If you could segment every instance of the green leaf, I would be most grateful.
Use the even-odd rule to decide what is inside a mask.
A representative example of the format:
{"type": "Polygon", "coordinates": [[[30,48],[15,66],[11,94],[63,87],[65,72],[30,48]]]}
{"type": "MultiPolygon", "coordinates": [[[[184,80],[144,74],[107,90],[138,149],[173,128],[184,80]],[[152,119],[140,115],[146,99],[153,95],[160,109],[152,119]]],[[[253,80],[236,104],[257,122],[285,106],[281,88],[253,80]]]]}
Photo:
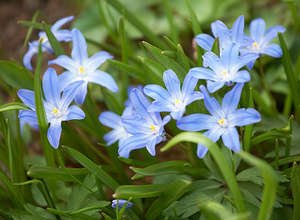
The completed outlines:
{"type": "Polygon", "coordinates": [[[14,88],[20,89],[19,88],[33,89],[33,78],[31,72],[22,66],[20,65],[15,61],[10,61],[0,60],[0,78],[6,83],[14,88]]]}
{"type": "Polygon", "coordinates": [[[296,220],[300,219],[300,167],[295,164],[297,163],[295,163],[292,169],[291,176],[291,185],[293,197],[293,219],[296,220]]]}
{"type": "Polygon", "coordinates": [[[270,219],[275,201],[276,197],[276,191],[278,183],[278,179],[275,172],[269,164],[264,161],[259,159],[248,153],[243,151],[241,151],[237,154],[248,163],[258,168],[260,171],[264,179],[264,186],[262,199],[261,204],[257,220],[266,220],[270,219]]]}
{"type": "Polygon", "coordinates": [[[167,186],[166,185],[158,184],[153,184],[151,185],[123,185],[118,187],[115,192],[113,196],[116,198],[128,199],[130,198],[134,199],[141,198],[147,198],[156,197],[158,196],[164,191],[167,186]]]}
{"type": "Polygon", "coordinates": [[[103,170],[101,166],[98,165],[93,162],[88,158],[78,151],[69,147],[64,146],[64,148],[70,156],[71,156],[78,162],[83,166],[88,169],[90,173],[94,174],[96,178],[97,178],[104,184],[109,188],[113,189],[114,191],[118,186],[119,184],[109,175],[103,170]]]}
{"type": "MultiPolygon", "coordinates": [[[[26,47],[28,42],[29,42],[30,37],[33,30],[33,27],[30,27],[27,32],[23,46],[24,47],[26,47]]],[[[34,14],[32,18],[31,22],[34,22],[32,23],[36,22],[36,20],[40,13],[41,12],[37,10],[34,14]]]]}
{"type": "Polygon", "coordinates": [[[216,143],[212,142],[211,140],[200,133],[192,132],[182,132],[169,141],[161,150],[161,151],[165,151],[167,150],[178,143],[184,141],[196,143],[200,143],[207,147],[217,164],[232,194],[235,205],[238,210],[238,211],[243,212],[245,211],[245,206],[244,201],[236,180],[233,170],[231,170],[228,164],[226,159],[219,148],[216,143]]]}
{"type": "Polygon", "coordinates": [[[172,183],[167,186],[165,191],[163,191],[159,198],[152,203],[146,214],[146,219],[149,220],[153,220],[155,219],[161,214],[163,210],[169,206],[173,201],[175,201],[183,195],[191,183],[191,181],[186,179],[181,179],[183,180],[178,180],[172,183]]]}
{"type": "Polygon", "coordinates": [[[88,170],[85,168],[58,168],[43,166],[33,166],[27,171],[27,175],[33,178],[42,179],[50,179],[64,181],[74,181],[74,177],[78,178],[79,177],[86,176],[84,175],[88,174],[88,170]]]}
{"type": "Polygon", "coordinates": [[[53,49],[56,56],[58,56],[64,54],[64,51],[61,45],[58,41],[54,35],[51,30],[50,25],[48,25],[44,23],[43,26],[44,24],[44,31],[45,31],[52,48],[53,49]]]}
{"type": "Polygon", "coordinates": [[[10,103],[4,104],[0,106],[0,112],[10,111],[15,110],[28,110],[29,108],[25,105],[21,103],[15,102],[10,103]]]}

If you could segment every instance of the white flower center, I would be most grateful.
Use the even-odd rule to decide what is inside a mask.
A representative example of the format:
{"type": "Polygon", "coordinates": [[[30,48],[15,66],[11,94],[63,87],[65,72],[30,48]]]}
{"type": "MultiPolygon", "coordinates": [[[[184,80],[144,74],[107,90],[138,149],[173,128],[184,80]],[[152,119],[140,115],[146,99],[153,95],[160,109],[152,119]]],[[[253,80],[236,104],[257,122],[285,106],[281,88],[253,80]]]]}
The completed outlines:
{"type": "Polygon", "coordinates": [[[38,42],[42,44],[46,42],[48,39],[45,37],[43,36],[39,38],[38,41],[38,42]]]}
{"type": "Polygon", "coordinates": [[[220,72],[220,77],[225,81],[229,81],[229,74],[228,70],[225,69],[220,72]]]}
{"type": "Polygon", "coordinates": [[[78,73],[81,75],[82,73],[82,75],[86,73],[85,68],[82,66],[81,65],[78,69],[78,73]]]}
{"type": "Polygon", "coordinates": [[[256,42],[253,42],[251,46],[253,50],[259,50],[260,49],[260,45],[255,41],[256,42]]]}
{"type": "Polygon", "coordinates": [[[173,101],[174,106],[177,108],[181,107],[182,103],[183,104],[182,100],[181,100],[177,98],[173,101]]]}
{"type": "Polygon", "coordinates": [[[63,116],[63,114],[58,108],[54,107],[51,112],[51,113],[55,118],[59,118],[63,116]]]}
{"type": "Polygon", "coordinates": [[[154,134],[158,133],[159,130],[157,126],[153,124],[152,123],[149,127],[152,133],[154,134]]]}
{"type": "Polygon", "coordinates": [[[224,118],[222,118],[217,121],[220,126],[224,128],[228,126],[228,123],[226,119],[224,118]]]}

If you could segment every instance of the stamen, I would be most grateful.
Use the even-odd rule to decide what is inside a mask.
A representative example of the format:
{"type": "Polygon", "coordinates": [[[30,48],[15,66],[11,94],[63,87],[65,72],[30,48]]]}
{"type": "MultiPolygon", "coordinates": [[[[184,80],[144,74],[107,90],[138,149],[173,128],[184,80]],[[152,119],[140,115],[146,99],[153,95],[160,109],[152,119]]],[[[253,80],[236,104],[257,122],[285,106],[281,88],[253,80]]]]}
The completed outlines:
{"type": "Polygon", "coordinates": [[[85,70],[83,66],[80,66],[79,69],[79,73],[82,74],[86,71],[85,70]]]}
{"type": "Polygon", "coordinates": [[[179,99],[175,99],[174,101],[174,105],[177,106],[181,105],[182,103],[183,102],[179,99]]]}
{"type": "Polygon", "coordinates": [[[218,120],[218,124],[223,127],[226,127],[227,125],[227,120],[224,118],[222,118],[218,120]]]}
{"type": "Polygon", "coordinates": [[[261,47],[259,45],[256,41],[252,43],[252,48],[255,50],[257,50],[261,47]]]}
{"type": "Polygon", "coordinates": [[[153,132],[157,132],[157,130],[156,126],[152,124],[151,126],[150,124],[150,130],[153,132]]]}
{"type": "Polygon", "coordinates": [[[54,107],[51,112],[53,115],[58,116],[60,113],[59,109],[58,109],[55,107],[54,107]]]}

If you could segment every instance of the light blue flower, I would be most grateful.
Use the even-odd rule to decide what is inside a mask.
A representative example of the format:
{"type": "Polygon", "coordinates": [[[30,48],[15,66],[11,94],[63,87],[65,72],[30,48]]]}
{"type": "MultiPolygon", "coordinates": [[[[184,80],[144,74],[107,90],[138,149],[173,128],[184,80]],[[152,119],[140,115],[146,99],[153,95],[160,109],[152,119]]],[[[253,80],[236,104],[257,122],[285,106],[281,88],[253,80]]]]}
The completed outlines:
{"type": "MultiPolygon", "coordinates": [[[[113,144],[118,141],[119,141],[119,145],[122,145],[123,141],[129,137],[130,136],[123,125],[121,116],[117,115],[117,114],[110,111],[105,111],[107,112],[102,112],[99,116],[99,121],[104,125],[113,129],[113,130],[104,135],[104,137],[103,138],[108,146],[113,144]]],[[[124,112],[126,112],[125,109],[124,112]]]]}
{"type": "MultiPolygon", "coordinates": [[[[84,112],[76,105],[70,105],[74,98],[80,82],[75,83],[62,93],[58,85],[58,78],[56,73],[54,69],[48,68],[43,77],[43,90],[45,98],[43,102],[45,110],[47,121],[50,125],[48,129],[47,135],[49,142],[53,148],[58,148],[62,129],[61,124],[62,121],[77,120],[83,119],[85,116],[84,112]]],[[[23,102],[27,106],[32,110],[21,110],[19,113],[19,117],[21,126],[28,124],[34,128],[38,128],[38,123],[37,119],[35,101],[34,96],[34,92],[30,90],[25,89],[21,89],[17,92],[19,97],[23,102]]]]}
{"type": "Polygon", "coordinates": [[[250,24],[250,37],[248,40],[248,45],[245,47],[241,49],[241,53],[245,54],[246,53],[254,53],[260,55],[264,54],[268,55],[272,57],[281,57],[282,55],[282,51],[279,45],[270,43],[276,36],[277,38],[278,33],[282,33],[286,30],[285,29],[284,27],[279,25],[275,26],[272,27],[266,30],[266,25],[265,21],[261,18],[258,18],[253,20],[250,24]]]}
{"type": "Polygon", "coordinates": [[[114,199],[116,200],[112,200],[112,205],[111,203],[112,208],[114,208],[118,207],[118,209],[120,209],[125,205],[126,205],[126,209],[129,208],[131,208],[133,205],[133,203],[127,200],[119,199],[114,199]]]}
{"type": "Polygon", "coordinates": [[[150,97],[154,99],[153,103],[149,106],[148,111],[151,112],[169,112],[173,118],[177,120],[181,118],[185,111],[187,105],[188,105],[196,100],[202,99],[203,97],[201,93],[197,91],[193,91],[198,81],[199,80],[190,75],[192,74],[187,74],[184,80],[183,84],[181,89],[180,81],[177,76],[173,71],[169,69],[164,72],[163,76],[163,80],[167,89],[167,90],[162,87],[158,85],[148,85],[144,87],[144,93],[150,97]]]}
{"type": "MultiPolygon", "coordinates": [[[[26,68],[30,70],[33,70],[31,62],[33,56],[38,53],[39,44],[41,43],[42,51],[44,52],[53,53],[53,50],[51,46],[47,36],[45,32],[39,32],[39,39],[35,41],[29,42],[29,47],[23,58],[23,63],[26,68]]],[[[55,37],[59,42],[67,42],[72,40],[71,33],[72,32],[66,29],[60,29],[62,26],[74,19],[73,15],[68,17],[62,18],[52,25],[51,30],[51,31],[55,37]]]]}
{"type": "Polygon", "coordinates": [[[165,136],[164,125],[168,123],[170,119],[170,116],[167,116],[162,119],[159,113],[155,112],[148,112],[147,110],[151,103],[149,101],[140,90],[135,88],[130,91],[129,98],[131,103],[134,109],[135,114],[138,114],[138,117],[134,115],[132,116],[127,116],[122,118],[122,123],[126,130],[131,136],[124,140],[122,144],[119,145],[119,155],[122,157],[128,158],[131,151],[137,149],[146,147],[149,153],[153,156],[155,155],[155,145],[165,140],[165,136]]]}
{"type": "Polygon", "coordinates": [[[87,86],[89,82],[95,83],[100,85],[114,92],[118,92],[118,87],[115,81],[109,74],[98,69],[107,59],[111,59],[112,57],[108,52],[102,51],[95,54],[89,58],[87,51],[87,45],[85,39],[80,31],[76,29],[72,29],[72,37],[73,47],[71,57],[64,55],[60,56],[54,60],[50,61],[49,64],[56,64],[60,66],[65,68],[67,71],[63,73],[59,76],[60,85],[61,89],[64,89],[74,82],[80,81],[82,82],[75,98],[75,100],[78,104],[82,104],[85,99],[87,91],[87,86]]]}
{"type": "Polygon", "coordinates": [[[218,20],[212,23],[211,25],[211,29],[214,37],[211,36],[207,34],[200,34],[195,37],[195,40],[198,45],[202,48],[207,51],[211,51],[216,38],[220,39],[219,40],[219,45],[221,50],[225,49],[228,45],[234,44],[240,46],[244,45],[247,38],[244,33],[244,16],[239,16],[234,23],[231,29],[228,28],[222,21],[218,20]]]}
{"type": "MultiPolygon", "coordinates": [[[[226,93],[220,106],[219,102],[214,98],[209,96],[208,92],[204,86],[199,86],[204,96],[204,104],[210,115],[206,114],[194,114],[186,116],[180,119],[177,123],[178,128],[188,131],[197,131],[208,130],[203,134],[215,142],[221,137],[223,142],[226,147],[236,152],[240,151],[240,146],[239,135],[236,126],[243,126],[259,122],[261,119],[260,115],[255,109],[251,108],[244,109],[246,108],[237,109],[243,87],[243,83],[237,83],[233,88],[233,89],[226,93]]],[[[198,158],[203,158],[207,152],[207,148],[201,144],[198,144],[197,152],[198,158]]]]}
{"type": "Polygon", "coordinates": [[[207,52],[203,55],[203,62],[210,68],[198,67],[192,68],[189,73],[190,74],[198,79],[202,79],[207,80],[207,86],[208,90],[212,93],[222,88],[225,84],[230,85],[235,82],[240,83],[248,82],[250,79],[250,73],[246,70],[239,70],[253,60],[257,59],[258,55],[254,54],[248,54],[241,56],[239,54],[239,45],[230,45],[222,51],[220,57],[219,57],[212,52],[211,51],[207,52]]]}

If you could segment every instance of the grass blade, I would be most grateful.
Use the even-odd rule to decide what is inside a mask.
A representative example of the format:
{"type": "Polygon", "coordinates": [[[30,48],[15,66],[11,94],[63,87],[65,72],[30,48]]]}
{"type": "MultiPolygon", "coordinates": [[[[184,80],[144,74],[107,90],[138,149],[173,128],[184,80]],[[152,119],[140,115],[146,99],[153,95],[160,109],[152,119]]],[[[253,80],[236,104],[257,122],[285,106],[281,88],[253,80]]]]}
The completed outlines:
{"type": "Polygon", "coordinates": [[[291,185],[293,197],[293,219],[296,220],[300,219],[300,167],[295,164],[297,163],[295,163],[292,169],[291,176],[291,185]]]}
{"type": "Polygon", "coordinates": [[[10,111],[15,110],[28,110],[28,107],[21,103],[16,102],[12,102],[10,103],[4,104],[0,106],[0,112],[10,111]]]}

